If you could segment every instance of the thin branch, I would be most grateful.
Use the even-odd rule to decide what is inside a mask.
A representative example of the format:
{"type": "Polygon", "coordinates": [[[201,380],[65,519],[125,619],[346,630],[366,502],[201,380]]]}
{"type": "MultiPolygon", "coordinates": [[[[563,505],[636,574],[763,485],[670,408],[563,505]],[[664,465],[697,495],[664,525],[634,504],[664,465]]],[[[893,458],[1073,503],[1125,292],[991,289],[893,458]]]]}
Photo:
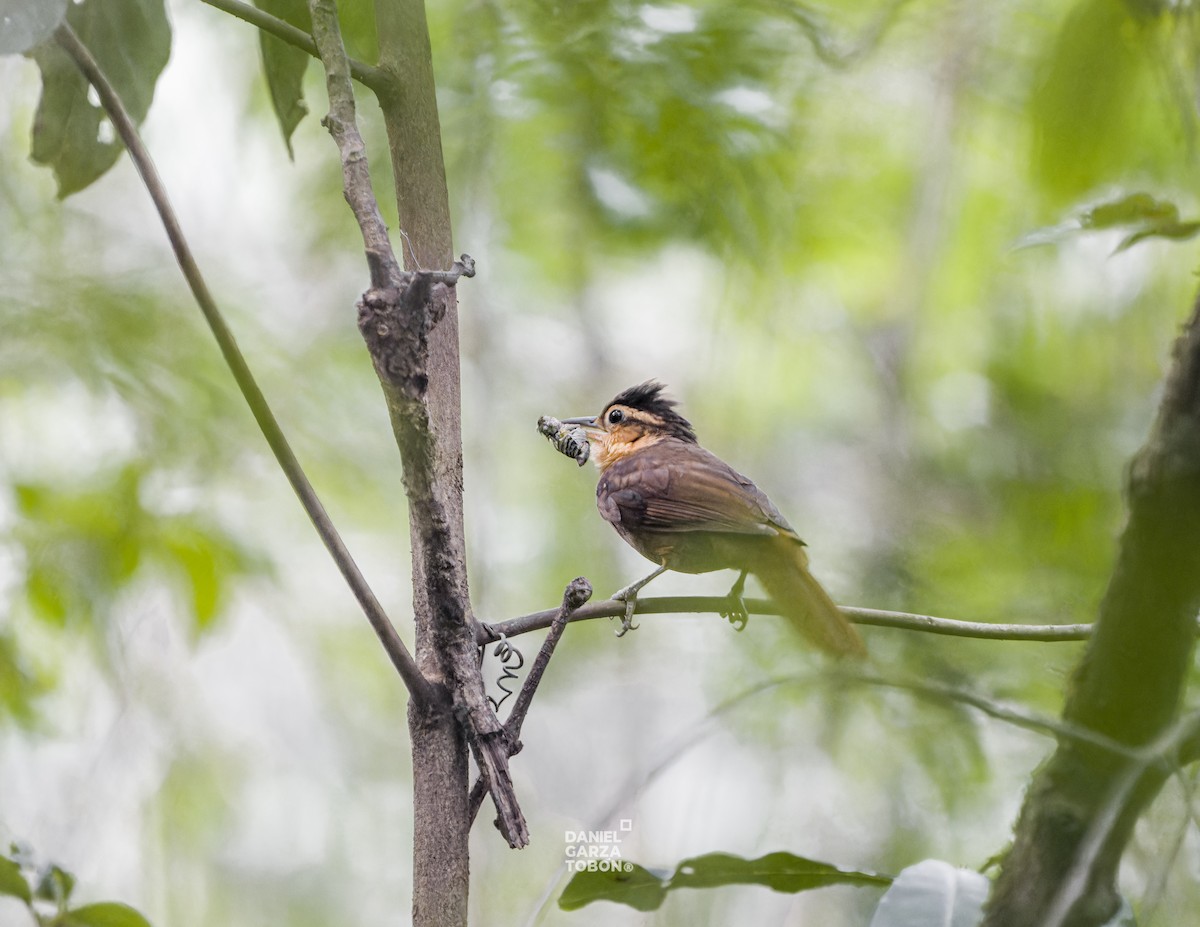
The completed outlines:
{"type": "MultiPolygon", "coordinates": [[[[1053,625],[1025,625],[962,621],[909,613],[841,606],[841,611],[855,624],[917,631],[948,636],[999,640],[1052,642],[1085,640],[1091,635],[1091,624],[1053,625]]],[[[720,613],[729,608],[726,597],[680,596],[638,598],[634,614],[720,613]]],[[[558,613],[556,609],[537,612],[480,627],[477,643],[482,645],[499,640],[501,633],[509,638],[548,627],[558,613]]],[[[624,616],[625,603],[610,599],[588,604],[573,613],[569,620],[577,621],[624,616]]],[[[779,615],[780,611],[774,603],[765,599],[745,599],[746,608],[751,614],[779,615]]]]}
{"type": "MultiPolygon", "coordinates": [[[[521,751],[520,732],[534,695],[556,647],[573,613],[585,604],[592,594],[592,587],[584,577],[578,577],[569,584],[564,591],[562,603],[550,627],[550,632],[545,639],[539,652],[504,724],[504,730],[509,746],[509,756],[521,751]]],[[[486,785],[482,775],[475,783],[469,796],[470,818],[474,820],[486,792],[486,785]]]]}
{"type": "Polygon", "coordinates": [[[931,682],[895,680],[873,674],[839,670],[839,678],[874,686],[903,690],[928,699],[958,702],[969,706],[993,718],[1023,729],[1060,739],[1066,739],[1090,745],[1114,755],[1129,758],[1140,758],[1143,754],[1140,750],[1097,732],[1071,723],[1030,713],[960,687],[931,682]]]}
{"type": "MultiPolygon", "coordinates": [[[[317,46],[309,34],[285,21],[241,0],[201,0],[206,3],[243,21],[305,52],[315,58],[319,58],[317,46]]],[[[350,70],[353,78],[377,93],[393,92],[392,79],[385,71],[354,59],[349,59],[350,70]]]]}
{"type": "Polygon", "coordinates": [[[433,698],[433,689],[420,670],[355,563],[309,481],[268,404],[206,284],[180,226],[159,175],[127,109],[91,54],[65,22],[55,33],[56,39],[96,90],[102,104],[142,178],[160,216],[180,268],[259,427],[311,521],[359,603],[386,652],[413,698],[428,702],[433,698]]]}
{"type": "Polygon", "coordinates": [[[402,278],[402,271],[391,245],[387,230],[372,189],[365,144],[358,129],[350,66],[342,38],[334,0],[308,0],[315,42],[325,71],[330,110],[321,123],[327,126],[338,147],[343,173],[345,197],[355,216],[362,234],[373,286],[378,289],[398,287],[402,278]]]}

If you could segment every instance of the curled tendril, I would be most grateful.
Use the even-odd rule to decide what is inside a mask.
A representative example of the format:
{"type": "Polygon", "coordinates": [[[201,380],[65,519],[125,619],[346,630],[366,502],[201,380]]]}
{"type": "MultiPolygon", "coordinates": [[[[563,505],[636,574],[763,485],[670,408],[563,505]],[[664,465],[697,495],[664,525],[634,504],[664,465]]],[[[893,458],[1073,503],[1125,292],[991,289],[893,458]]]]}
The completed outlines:
{"type": "Polygon", "coordinates": [[[498,711],[500,707],[513,693],[511,686],[518,678],[516,671],[522,668],[524,664],[524,657],[518,649],[508,642],[507,637],[502,634],[493,652],[501,661],[503,673],[497,680],[496,685],[504,694],[497,700],[488,695],[488,700],[494,711],[498,711]]]}

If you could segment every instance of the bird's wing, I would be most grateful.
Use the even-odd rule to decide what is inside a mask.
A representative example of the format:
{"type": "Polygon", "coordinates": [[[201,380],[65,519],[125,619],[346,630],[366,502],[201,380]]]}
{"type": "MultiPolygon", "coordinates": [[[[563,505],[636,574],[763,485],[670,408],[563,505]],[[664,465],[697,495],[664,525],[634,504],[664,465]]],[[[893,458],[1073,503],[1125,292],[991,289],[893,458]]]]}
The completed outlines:
{"type": "Polygon", "coordinates": [[[696,445],[671,442],[664,442],[612,465],[601,480],[598,490],[599,509],[606,520],[629,528],[666,532],[709,531],[756,535],[795,535],[787,521],[764,493],[751,481],[709,452],[696,445]]]}

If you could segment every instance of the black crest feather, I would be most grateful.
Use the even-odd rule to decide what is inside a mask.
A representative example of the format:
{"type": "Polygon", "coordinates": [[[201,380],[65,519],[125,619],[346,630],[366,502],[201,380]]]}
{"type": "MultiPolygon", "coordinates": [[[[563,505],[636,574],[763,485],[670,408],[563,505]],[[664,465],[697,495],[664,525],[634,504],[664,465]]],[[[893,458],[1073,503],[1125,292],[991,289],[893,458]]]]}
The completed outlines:
{"type": "Polygon", "coordinates": [[[667,387],[659,381],[650,380],[624,390],[611,400],[609,406],[620,405],[650,413],[662,419],[667,430],[674,436],[687,441],[696,442],[697,438],[691,423],[675,410],[676,402],[663,395],[667,387]]]}

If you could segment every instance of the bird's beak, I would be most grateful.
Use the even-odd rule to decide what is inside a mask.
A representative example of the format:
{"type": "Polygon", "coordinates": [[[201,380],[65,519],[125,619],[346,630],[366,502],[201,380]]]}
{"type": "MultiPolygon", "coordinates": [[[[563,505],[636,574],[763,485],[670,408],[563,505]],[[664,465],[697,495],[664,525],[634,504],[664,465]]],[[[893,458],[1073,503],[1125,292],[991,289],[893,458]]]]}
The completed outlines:
{"type": "Polygon", "coordinates": [[[589,417],[580,417],[564,419],[562,423],[568,425],[577,425],[582,426],[586,429],[596,431],[602,430],[598,425],[596,415],[589,417]]]}

